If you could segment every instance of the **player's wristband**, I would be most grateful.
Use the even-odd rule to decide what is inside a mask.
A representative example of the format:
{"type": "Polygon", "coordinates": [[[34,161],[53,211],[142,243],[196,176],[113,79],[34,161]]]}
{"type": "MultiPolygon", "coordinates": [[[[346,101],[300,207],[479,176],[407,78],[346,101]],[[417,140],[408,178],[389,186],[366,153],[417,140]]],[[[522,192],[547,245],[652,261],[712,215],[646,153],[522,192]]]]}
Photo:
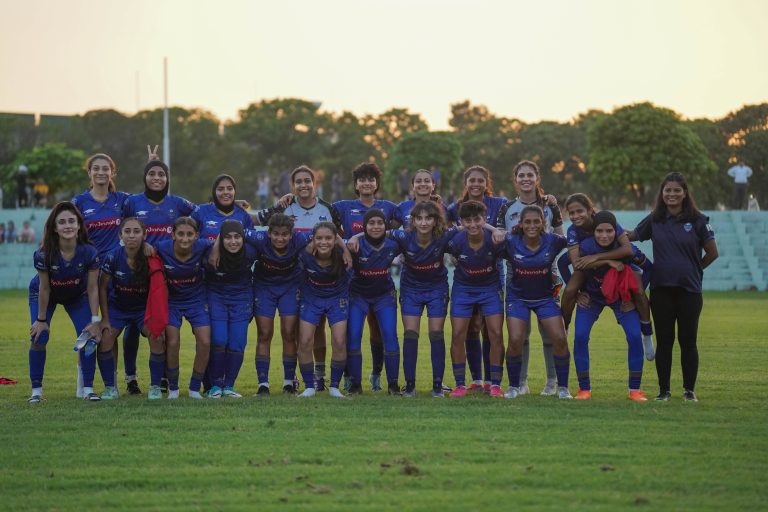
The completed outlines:
{"type": "Polygon", "coordinates": [[[37,318],[37,321],[40,322],[46,322],[46,319],[43,319],[37,318]]]}
{"type": "Polygon", "coordinates": [[[101,318],[97,315],[92,315],[91,318],[91,323],[101,322],[101,318]]]}

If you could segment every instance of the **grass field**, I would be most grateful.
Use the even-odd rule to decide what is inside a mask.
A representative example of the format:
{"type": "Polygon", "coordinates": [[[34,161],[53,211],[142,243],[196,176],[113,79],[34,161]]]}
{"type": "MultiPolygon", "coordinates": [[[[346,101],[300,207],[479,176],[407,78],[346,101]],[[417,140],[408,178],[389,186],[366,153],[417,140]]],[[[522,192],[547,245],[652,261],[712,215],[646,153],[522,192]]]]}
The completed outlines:
{"type": "MultiPolygon", "coordinates": [[[[673,399],[667,403],[626,401],[626,344],[608,310],[596,325],[591,343],[594,398],[589,402],[563,401],[534,394],[512,401],[481,396],[458,400],[429,398],[428,342],[422,334],[419,374],[421,396],[411,400],[370,393],[343,402],[322,394],[310,401],[275,394],[265,400],[251,397],[256,387],[253,342],[249,345],[238,388],[247,396],[241,400],[148,402],[145,397],[124,397],[115,402],[87,403],[74,398],[75,365],[71,324],[62,310],[54,317],[45,380],[46,403],[30,406],[27,362],[28,314],[23,292],[2,292],[0,298],[0,374],[20,380],[17,386],[0,386],[0,415],[6,426],[0,434],[0,495],[6,510],[174,509],[179,510],[520,510],[765,510],[768,497],[768,430],[765,383],[768,322],[766,294],[706,293],[700,332],[699,404],[683,404],[678,363],[673,370],[673,399]]],[[[182,332],[182,389],[189,378],[192,344],[189,331],[182,332]]],[[[533,351],[531,370],[531,389],[537,393],[544,380],[540,351],[533,351]]],[[[147,344],[138,355],[141,387],[147,390],[147,344]]],[[[644,387],[651,396],[657,392],[654,366],[646,365],[644,387]]],[[[279,350],[272,354],[272,383],[281,383],[279,350]]],[[[448,364],[445,382],[453,383],[448,364]]],[[[573,368],[570,389],[577,388],[573,368]]],[[[370,355],[364,350],[365,374],[370,355]]]]}

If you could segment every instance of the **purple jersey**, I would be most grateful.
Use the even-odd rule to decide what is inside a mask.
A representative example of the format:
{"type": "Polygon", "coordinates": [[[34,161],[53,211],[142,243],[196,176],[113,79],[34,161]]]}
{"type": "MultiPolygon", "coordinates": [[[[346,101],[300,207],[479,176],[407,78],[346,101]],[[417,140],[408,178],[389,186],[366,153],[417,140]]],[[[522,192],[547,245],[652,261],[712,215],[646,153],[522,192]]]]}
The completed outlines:
{"type": "Polygon", "coordinates": [[[368,210],[373,208],[380,209],[385,214],[387,226],[395,217],[395,212],[397,209],[397,205],[390,201],[377,199],[371,207],[366,206],[358,199],[352,200],[344,200],[336,201],[333,205],[339,214],[343,231],[343,236],[346,240],[356,234],[364,231],[363,221],[364,217],[368,210]]]}
{"type": "Polygon", "coordinates": [[[219,235],[222,222],[226,220],[237,220],[243,225],[244,229],[249,229],[253,227],[253,223],[251,218],[247,211],[237,206],[234,209],[231,213],[227,214],[220,212],[213,203],[208,203],[197,206],[190,216],[197,222],[201,239],[215,240],[219,235]]]}
{"type": "Polygon", "coordinates": [[[39,271],[47,273],[50,285],[50,303],[68,303],[87,293],[88,277],[89,270],[98,270],[99,266],[98,250],[91,244],[78,244],[72,259],[67,261],[59,254],[54,257],[51,266],[46,265],[44,252],[41,248],[34,252],[33,259],[35,268],[39,271]]]}
{"type": "Polygon", "coordinates": [[[298,231],[294,233],[286,248],[286,252],[282,255],[275,252],[267,231],[246,230],[246,242],[256,250],[257,260],[254,269],[254,284],[259,286],[280,285],[300,279],[302,272],[298,262],[299,254],[304,251],[311,238],[311,232],[298,231]]]}
{"type": "MultiPolygon", "coordinates": [[[[330,267],[324,267],[319,265],[315,257],[310,254],[305,250],[299,252],[299,257],[304,273],[304,278],[300,285],[300,290],[303,298],[309,297],[328,298],[347,295],[349,286],[349,273],[341,262],[342,269],[337,275],[332,272],[330,267]]],[[[339,248],[334,247],[334,251],[340,252],[339,248]]]]}
{"type": "MultiPolygon", "coordinates": [[[[218,268],[214,268],[210,264],[206,264],[205,268],[206,272],[205,278],[208,291],[236,300],[240,298],[252,300],[252,278],[253,274],[251,269],[256,258],[256,249],[245,243],[243,257],[239,268],[234,270],[228,271],[221,268],[221,260],[218,268]]],[[[222,248],[221,251],[226,250],[222,248]]]]}
{"type": "Polygon", "coordinates": [[[459,284],[471,287],[493,287],[498,288],[500,284],[500,275],[497,263],[500,254],[505,250],[502,244],[494,245],[492,239],[492,233],[488,230],[483,229],[483,245],[477,250],[470,247],[468,235],[465,230],[460,232],[447,244],[447,251],[457,260],[454,275],[454,284],[459,284]]]}
{"type": "MultiPolygon", "coordinates": [[[[605,300],[601,290],[601,286],[605,275],[611,267],[607,265],[603,265],[594,269],[590,269],[586,271],[586,280],[584,289],[594,301],[604,304],[605,300]]],[[[593,255],[611,251],[620,247],[619,243],[615,241],[608,247],[603,247],[599,245],[593,236],[591,236],[581,241],[579,246],[581,256],[593,255]]],[[[633,257],[622,260],[622,263],[642,266],[646,260],[646,255],[632,243],[633,257]]]]}
{"type": "MultiPolygon", "coordinates": [[[[483,202],[487,208],[486,217],[486,222],[492,225],[495,225],[500,211],[507,201],[507,199],[502,197],[488,196],[483,196],[483,202]]],[[[458,213],[460,202],[456,202],[448,207],[448,221],[458,224],[460,221],[458,213]]]]}
{"type": "Polygon", "coordinates": [[[458,230],[452,229],[445,232],[439,237],[433,239],[425,249],[418,244],[416,231],[393,230],[389,236],[398,243],[400,250],[403,255],[403,268],[401,276],[401,287],[423,290],[433,290],[438,287],[447,287],[447,271],[443,262],[443,258],[448,243],[456,234],[458,230]]]}
{"type": "Polygon", "coordinates": [[[146,282],[135,282],[135,272],[129,265],[125,247],[118,247],[106,255],[101,265],[101,273],[110,276],[109,303],[123,311],[140,311],[146,308],[148,293],[148,271],[146,282]]]}
{"type": "Polygon", "coordinates": [[[123,217],[136,217],[144,223],[146,230],[146,242],[154,246],[165,240],[169,240],[172,234],[174,222],[180,217],[190,215],[195,208],[194,204],[180,197],[168,194],[160,203],[155,203],[147,198],[144,193],[131,195],[126,201],[123,210],[123,217]]]}
{"type": "MultiPolygon", "coordinates": [[[[416,204],[416,200],[407,200],[402,202],[398,205],[394,215],[394,220],[398,221],[401,225],[402,229],[406,229],[410,226],[411,211],[416,204]]],[[[442,202],[438,205],[440,205],[447,220],[448,217],[448,207],[442,202]]]]}
{"type": "MultiPolygon", "coordinates": [[[[594,230],[590,232],[573,224],[568,227],[567,234],[567,246],[570,247],[578,245],[583,241],[594,236],[594,230]]],[[[616,228],[616,238],[618,238],[624,231],[620,224],[617,223],[616,228]]]]}
{"type": "Polygon", "coordinates": [[[174,253],[173,240],[166,240],[159,243],[156,247],[157,252],[164,262],[169,303],[177,306],[188,305],[207,301],[206,290],[204,280],[204,268],[211,244],[206,240],[197,239],[193,245],[190,257],[184,261],[178,260],[174,253]]]}
{"type": "Polygon", "coordinates": [[[71,201],[83,215],[89,241],[95,246],[102,257],[120,245],[119,234],[119,226],[121,221],[124,204],[130,195],[124,192],[109,192],[107,199],[103,203],[94,199],[89,190],[74,197],[71,201]]]}
{"type": "Polygon", "coordinates": [[[350,290],[354,293],[368,298],[377,297],[390,292],[395,288],[389,270],[393,260],[400,252],[399,244],[390,238],[386,238],[377,246],[372,245],[364,236],[359,239],[359,251],[352,254],[354,274],[351,283],[350,290]]]}
{"type": "Polygon", "coordinates": [[[508,260],[507,289],[507,296],[528,301],[534,301],[552,297],[557,283],[552,279],[552,264],[559,254],[566,246],[566,239],[560,235],[548,233],[542,233],[539,247],[532,251],[527,247],[523,236],[508,234],[504,243],[505,250],[503,256],[508,260]]]}

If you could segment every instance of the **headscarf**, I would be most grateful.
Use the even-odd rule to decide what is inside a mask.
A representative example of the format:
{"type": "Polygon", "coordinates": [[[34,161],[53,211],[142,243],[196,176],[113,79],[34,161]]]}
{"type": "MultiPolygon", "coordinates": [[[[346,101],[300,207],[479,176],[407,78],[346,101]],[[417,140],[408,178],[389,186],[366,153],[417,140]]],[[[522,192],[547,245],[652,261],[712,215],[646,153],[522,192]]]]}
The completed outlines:
{"type": "Polygon", "coordinates": [[[381,209],[373,208],[368,210],[364,216],[363,221],[364,235],[367,241],[373,245],[377,245],[382,242],[384,236],[377,239],[369,236],[367,229],[367,225],[370,219],[377,217],[381,218],[384,222],[386,227],[387,220],[384,213],[381,209]]]}
{"type": "Polygon", "coordinates": [[[170,175],[168,166],[163,162],[159,160],[151,160],[145,165],[144,172],[145,195],[151,200],[155,202],[161,202],[167,196],[170,182],[170,175]],[[165,171],[167,180],[164,189],[157,191],[150,190],[147,184],[146,179],[148,172],[154,167],[160,167],[165,171]]]}
{"type": "Polygon", "coordinates": [[[224,239],[226,235],[233,233],[239,233],[244,239],[244,229],[242,223],[236,220],[229,219],[222,222],[220,230],[219,245],[220,257],[219,268],[226,272],[235,272],[241,269],[245,251],[245,245],[241,246],[238,252],[234,253],[229,252],[224,246],[224,239]]]}
{"type": "Polygon", "coordinates": [[[235,181],[233,177],[227,174],[221,174],[215,178],[213,183],[211,192],[212,196],[212,200],[217,209],[223,213],[227,214],[232,212],[235,206],[234,197],[232,204],[228,205],[224,205],[219,202],[216,196],[216,189],[220,183],[223,179],[229,180],[232,184],[236,192],[236,185],[235,181]]]}

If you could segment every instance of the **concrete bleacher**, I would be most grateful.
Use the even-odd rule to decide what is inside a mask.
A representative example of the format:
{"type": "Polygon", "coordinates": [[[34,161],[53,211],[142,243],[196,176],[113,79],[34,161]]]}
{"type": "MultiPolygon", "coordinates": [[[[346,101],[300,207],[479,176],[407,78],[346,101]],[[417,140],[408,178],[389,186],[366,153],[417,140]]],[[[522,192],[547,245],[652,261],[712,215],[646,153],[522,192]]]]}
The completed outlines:
{"type": "Polygon", "coordinates": [[[33,253],[37,248],[42,235],[45,221],[49,213],[49,209],[33,208],[21,208],[19,209],[0,209],[0,222],[7,224],[10,220],[14,222],[17,236],[21,229],[23,222],[29,221],[36,233],[36,244],[9,243],[0,244],[0,289],[27,288],[30,280],[36,273],[32,265],[33,253]]]}

